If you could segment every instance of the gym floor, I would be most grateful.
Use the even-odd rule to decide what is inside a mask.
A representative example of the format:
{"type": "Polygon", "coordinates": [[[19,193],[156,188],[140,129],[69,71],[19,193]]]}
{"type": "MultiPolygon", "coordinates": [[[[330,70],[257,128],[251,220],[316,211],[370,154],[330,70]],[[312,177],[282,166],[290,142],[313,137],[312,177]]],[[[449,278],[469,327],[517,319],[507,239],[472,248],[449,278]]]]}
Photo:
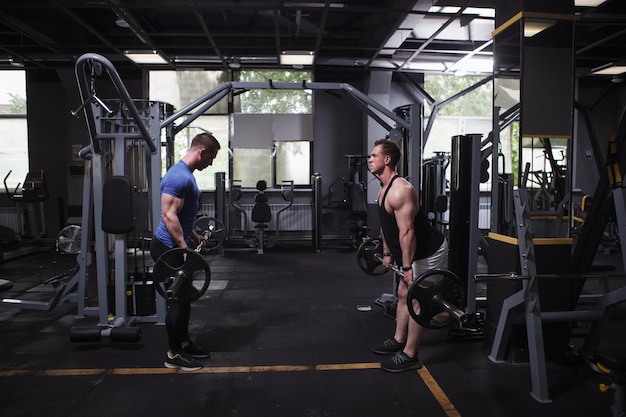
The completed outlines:
{"type": "MultiPolygon", "coordinates": [[[[421,370],[392,374],[379,369],[380,356],[370,352],[370,346],[392,336],[394,323],[375,302],[380,295],[392,291],[392,273],[377,277],[365,275],[356,265],[356,252],[344,247],[324,248],[320,254],[298,246],[268,250],[263,254],[236,252],[207,256],[213,277],[208,293],[192,305],[191,331],[197,343],[213,352],[202,370],[189,373],[163,367],[167,335],[163,325],[142,324],[142,337],[138,343],[109,342],[72,343],[69,336],[71,326],[97,324],[97,318],[76,318],[76,305],[67,302],[49,312],[0,308],[0,413],[3,417],[44,415],[49,417],[156,416],[352,416],[367,417],[418,416],[423,417],[610,416],[613,394],[599,391],[598,383],[611,383],[573,355],[566,360],[547,362],[547,372],[551,402],[541,403],[530,397],[531,381],[528,363],[493,363],[487,358],[489,348],[481,337],[452,337],[448,329],[429,331],[419,353],[425,365],[421,370]],[[357,311],[358,305],[371,305],[371,311],[357,311]]],[[[44,251],[0,264],[0,277],[14,282],[13,288],[2,293],[2,297],[47,299],[54,291],[38,283],[75,265],[75,256],[44,251]]],[[[626,345],[626,313],[616,315],[610,341],[626,345]]],[[[572,332],[571,344],[579,347],[585,337],[572,332]]],[[[626,279],[611,279],[611,287],[624,286],[626,279]]],[[[613,255],[609,261],[621,264],[621,255],[613,255]]]]}

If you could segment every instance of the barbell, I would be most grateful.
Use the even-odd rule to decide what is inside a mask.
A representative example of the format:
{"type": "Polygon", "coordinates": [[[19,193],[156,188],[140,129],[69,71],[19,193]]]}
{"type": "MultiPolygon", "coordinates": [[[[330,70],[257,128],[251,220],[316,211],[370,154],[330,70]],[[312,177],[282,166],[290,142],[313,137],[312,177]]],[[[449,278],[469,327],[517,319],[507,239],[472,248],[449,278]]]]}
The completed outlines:
{"type": "MultiPolygon", "coordinates": [[[[456,274],[450,271],[441,269],[433,269],[426,272],[417,277],[409,288],[407,298],[407,304],[410,316],[421,326],[432,329],[438,329],[449,326],[455,322],[464,323],[468,320],[468,315],[461,309],[464,304],[465,292],[461,281],[456,274]],[[417,306],[415,302],[419,303],[419,308],[416,312],[417,306]]],[[[378,276],[388,272],[383,263],[382,239],[367,239],[361,244],[357,253],[357,261],[361,269],[369,275],[378,276]]],[[[391,269],[400,276],[404,273],[394,264],[391,269]]]]}
{"type": "Polygon", "coordinates": [[[221,247],[225,239],[226,233],[223,223],[218,219],[206,216],[201,216],[194,221],[194,230],[204,238],[194,250],[187,248],[173,248],[163,253],[154,265],[152,277],[154,287],[159,294],[168,300],[183,303],[193,302],[206,293],[210,284],[211,274],[210,268],[206,260],[201,254],[221,247]]]}

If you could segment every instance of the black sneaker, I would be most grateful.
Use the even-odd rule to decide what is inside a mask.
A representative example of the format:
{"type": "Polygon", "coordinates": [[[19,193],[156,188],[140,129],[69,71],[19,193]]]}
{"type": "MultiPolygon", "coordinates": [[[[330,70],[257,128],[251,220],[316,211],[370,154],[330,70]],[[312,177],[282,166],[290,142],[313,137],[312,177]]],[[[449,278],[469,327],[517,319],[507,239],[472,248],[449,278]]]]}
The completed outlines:
{"type": "Polygon", "coordinates": [[[194,371],[202,368],[203,364],[195,359],[184,353],[171,354],[170,352],[167,352],[166,357],[164,364],[165,367],[170,368],[180,369],[184,371],[194,371]]]}
{"type": "Polygon", "coordinates": [[[397,342],[393,337],[384,341],[381,345],[373,346],[371,349],[374,353],[386,355],[384,354],[390,354],[398,352],[403,349],[405,344],[397,342]]]}
{"type": "Polygon", "coordinates": [[[415,370],[419,369],[423,367],[423,365],[416,354],[414,358],[411,358],[403,352],[397,352],[393,357],[388,360],[381,363],[381,369],[390,372],[400,372],[410,370],[415,370]]]}
{"type": "Polygon", "coordinates": [[[192,356],[192,357],[197,359],[210,358],[211,354],[207,351],[192,342],[190,342],[190,343],[184,346],[183,347],[183,351],[188,355],[192,356]]]}

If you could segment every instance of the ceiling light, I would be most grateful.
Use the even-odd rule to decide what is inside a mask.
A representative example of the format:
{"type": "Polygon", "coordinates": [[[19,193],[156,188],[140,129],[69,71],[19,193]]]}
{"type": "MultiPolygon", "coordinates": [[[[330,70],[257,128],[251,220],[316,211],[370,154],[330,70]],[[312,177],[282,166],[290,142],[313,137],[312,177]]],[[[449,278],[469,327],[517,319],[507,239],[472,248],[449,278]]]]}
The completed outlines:
{"type": "Polygon", "coordinates": [[[554,21],[546,20],[524,20],[524,37],[532,37],[536,35],[546,29],[554,25],[555,23],[554,21]]]}
{"type": "Polygon", "coordinates": [[[20,60],[17,60],[13,58],[9,58],[9,62],[11,66],[19,68],[23,68],[24,66],[24,62],[20,60]]]}
{"type": "Polygon", "coordinates": [[[280,65],[286,65],[299,66],[312,65],[314,61],[314,55],[312,51],[284,51],[280,56],[280,65]]]}
{"type": "Polygon", "coordinates": [[[310,2],[287,2],[282,5],[286,7],[307,8],[322,8],[326,7],[333,8],[343,8],[347,6],[343,3],[327,3],[329,4],[310,2]]]}
{"type": "Polygon", "coordinates": [[[607,0],[575,0],[574,3],[576,7],[594,7],[598,6],[606,1],[607,0]]]}
{"type": "Polygon", "coordinates": [[[118,27],[127,28],[131,27],[130,26],[126,20],[122,18],[118,18],[115,22],[118,27]]]}
{"type": "Polygon", "coordinates": [[[626,65],[617,65],[610,63],[605,65],[595,68],[591,70],[591,74],[596,75],[618,75],[626,73],[626,65]]]}
{"type": "Polygon", "coordinates": [[[239,69],[241,66],[241,59],[238,57],[233,57],[229,62],[228,66],[232,69],[239,69]]]}
{"type": "Polygon", "coordinates": [[[155,50],[128,50],[123,52],[129,59],[138,64],[168,64],[169,62],[155,50]]]}

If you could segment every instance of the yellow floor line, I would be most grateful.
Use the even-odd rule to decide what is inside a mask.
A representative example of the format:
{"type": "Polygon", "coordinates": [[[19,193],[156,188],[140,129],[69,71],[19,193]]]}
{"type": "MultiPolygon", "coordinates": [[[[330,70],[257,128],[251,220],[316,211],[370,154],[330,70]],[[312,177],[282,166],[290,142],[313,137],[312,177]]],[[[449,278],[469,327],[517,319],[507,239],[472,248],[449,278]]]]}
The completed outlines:
{"type": "Polygon", "coordinates": [[[98,375],[103,374],[109,371],[105,369],[57,369],[55,370],[47,370],[39,372],[38,375],[45,376],[87,376],[98,375]]]}
{"type": "Polygon", "coordinates": [[[117,375],[152,375],[180,373],[181,374],[204,374],[247,373],[281,372],[324,371],[355,370],[374,369],[380,368],[380,363],[353,363],[351,364],[333,364],[311,365],[284,365],[262,366],[207,367],[194,371],[182,371],[177,369],[163,368],[120,368],[108,369],[92,368],[33,370],[0,370],[0,377],[10,377],[30,375],[45,376],[85,376],[106,374],[117,375]]]}
{"type": "MultiPolygon", "coordinates": [[[[96,368],[92,369],[66,369],[34,370],[0,370],[0,377],[10,377],[30,375],[41,376],[88,376],[108,374],[113,375],[149,375],[172,374],[217,374],[240,373],[286,372],[355,370],[380,369],[380,363],[370,363],[330,364],[314,365],[290,365],[256,366],[214,367],[207,367],[194,371],[187,372],[176,369],[162,368],[125,368],[103,369],[96,368]]],[[[459,413],[433,377],[425,366],[418,370],[419,375],[442,408],[448,417],[461,417],[459,413]]]]}
{"type": "Polygon", "coordinates": [[[440,405],[448,417],[460,417],[460,413],[456,409],[444,392],[425,366],[418,370],[420,376],[433,395],[440,405]]]}

